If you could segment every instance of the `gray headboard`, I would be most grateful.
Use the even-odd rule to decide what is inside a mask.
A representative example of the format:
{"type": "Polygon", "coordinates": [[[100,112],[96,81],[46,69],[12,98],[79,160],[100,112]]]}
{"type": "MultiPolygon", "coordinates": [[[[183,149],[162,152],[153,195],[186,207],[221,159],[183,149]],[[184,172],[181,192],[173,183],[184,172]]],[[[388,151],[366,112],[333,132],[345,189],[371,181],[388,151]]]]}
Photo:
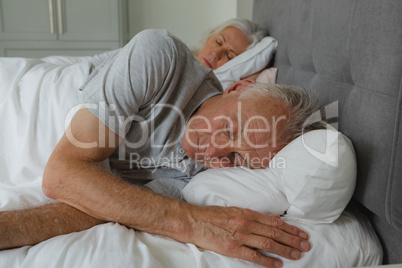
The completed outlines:
{"type": "Polygon", "coordinates": [[[254,0],[253,20],[268,30],[270,35],[278,39],[278,48],[273,64],[278,70],[277,83],[298,85],[317,93],[323,106],[338,101],[339,107],[339,129],[353,141],[356,150],[358,163],[358,180],[354,197],[355,201],[366,214],[374,225],[384,249],[384,263],[402,263],[402,79],[402,0],[254,0]]]}

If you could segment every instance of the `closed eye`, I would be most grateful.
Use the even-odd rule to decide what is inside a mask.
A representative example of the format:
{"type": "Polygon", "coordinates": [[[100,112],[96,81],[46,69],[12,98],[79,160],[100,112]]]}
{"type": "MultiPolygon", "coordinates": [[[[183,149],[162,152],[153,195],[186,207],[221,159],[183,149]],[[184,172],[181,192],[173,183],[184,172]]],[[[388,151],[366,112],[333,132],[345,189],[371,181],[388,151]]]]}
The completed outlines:
{"type": "Polygon", "coordinates": [[[225,129],[228,137],[232,140],[235,138],[234,135],[234,134],[230,126],[229,121],[227,124],[226,122],[225,129]]]}
{"type": "Polygon", "coordinates": [[[236,152],[232,152],[231,155],[231,162],[236,166],[247,166],[247,162],[240,154],[236,152]]]}

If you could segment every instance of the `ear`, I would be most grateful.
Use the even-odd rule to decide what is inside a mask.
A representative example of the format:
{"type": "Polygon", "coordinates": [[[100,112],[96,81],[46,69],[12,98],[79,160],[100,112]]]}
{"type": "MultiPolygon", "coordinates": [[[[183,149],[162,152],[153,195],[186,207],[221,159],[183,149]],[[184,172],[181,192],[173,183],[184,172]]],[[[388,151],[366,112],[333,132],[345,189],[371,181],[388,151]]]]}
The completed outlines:
{"type": "Polygon", "coordinates": [[[251,84],[255,83],[255,81],[250,79],[243,79],[239,81],[234,83],[225,90],[224,95],[228,94],[231,92],[236,92],[236,91],[241,93],[242,92],[251,84]]]}

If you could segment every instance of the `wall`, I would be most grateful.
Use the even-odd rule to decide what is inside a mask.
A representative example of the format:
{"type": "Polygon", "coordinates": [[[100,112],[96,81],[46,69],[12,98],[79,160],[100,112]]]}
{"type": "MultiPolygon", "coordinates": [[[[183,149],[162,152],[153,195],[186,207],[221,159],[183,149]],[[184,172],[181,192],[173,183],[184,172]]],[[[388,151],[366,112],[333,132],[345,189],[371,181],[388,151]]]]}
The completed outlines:
{"type": "Polygon", "coordinates": [[[162,28],[168,30],[181,39],[191,48],[198,47],[198,42],[202,35],[209,29],[229,19],[237,17],[251,19],[251,14],[252,0],[129,0],[129,32],[131,37],[143,29],[156,28],[162,28]]]}
{"type": "Polygon", "coordinates": [[[251,20],[252,18],[252,11],[253,1],[251,0],[237,0],[237,18],[243,18],[251,20]]]}

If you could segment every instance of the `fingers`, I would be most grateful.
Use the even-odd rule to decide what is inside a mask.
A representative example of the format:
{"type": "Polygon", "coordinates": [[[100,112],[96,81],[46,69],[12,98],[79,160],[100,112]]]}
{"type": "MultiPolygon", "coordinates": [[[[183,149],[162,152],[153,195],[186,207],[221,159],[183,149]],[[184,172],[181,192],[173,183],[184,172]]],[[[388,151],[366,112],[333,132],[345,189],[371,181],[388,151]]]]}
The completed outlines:
{"type": "Polygon", "coordinates": [[[281,260],[265,256],[261,254],[255,250],[243,246],[241,249],[241,259],[246,260],[265,267],[270,267],[277,268],[282,267],[283,264],[281,260]]]}
{"type": "Polygon", "coordinates": [[[271,226],[279,229],[293,236],[297,236],[301,238],[302,239],[307,240],[308,238],[308,234],[304,231],[294,226],[288,224],[281,219],[279,215],[264,215],[254,211],[246,209],[245,212],[246,214],[250,214],[254,217],[255,221],[260,223],[264,225],[271,226]]]}
{"type": "Polygon", "coordinates": [[[249,235],[246,239],[247,242],[245,243],[248,247],[260,249],[267,252],[272,253],[290,260],[296,260],[300,259],[301,255],[301,251],[297,249],[287,246],[277,242],[272,239],[261,236],[253,235],[249,235]]]}
{"type": "MultiPolygon", "coordinates": [[[[295,231],[292,226],[286,226],[287,231],[284,231],[281,229],[282,225],[278,227],[265,225],[258,223],[250,223],[249,227],[252,231],[254,236],[259,237],[270,240],[274,246],[278,243],[282,245],[275,248],[276,249],[282,249],[279,251],[272,251],[271,249],[263,248],[259,245],[270,245],[270,242],[265,240],[261,241],[259,238],[257,244],[253,243],[253,245],[248,245],[270,252],[277,254],[284,257],[289,258],[291,254],[293,259],[297,254],[290,250],[293,248],[299,251],[305,252],[309,251],[311,247],[308,241],[300,236],[300,232],[305,233],[304,231],[301,231],[296,228],[295,231]],[[293,231],[289,233],[289,227],[293,231]]],[[[307,234],[304,234],[303,237],[307,236],[307,234]]],[[[287,224],[283,222],[283,224],[287,224]]]]}
{"type": "Polygon", "coordinates": [[[253,214],[254,212],[256,218],[254,223],[250,223],[249,229],[253,230],[253,234],[261,236],[270,238],[275,241],[280,243],[300,250],[304,252],[311,250],[311,246],[307,240],[309,235],[304,231],[294,226],[290,225],[285,222],[277,215],[265,215],[257,213],[256,215],[254,211],[249,210],[244,212],[253,214]]]}
{"type": "MultiPolygon", "coordinates": [[[[237,232],[237,237],[243,244],[245,246],[258,249],[278,255],[291,260],[298,260],[301,256],[301,252],[309,251],[311,247],[308,241],[306,240],[308,236],[305,232],[298,228],[290,225],[281,220],[279,216],[275,215],[273,216],[263,215],[258,213],[254,215],[246,215],[249,217],[249,221],[237,221],[240,232],[237,232]],[[255,219],[250,221],[250,218],[254,218],[255,219]]],[[[253,214],[253,211],[244,211],[245,214],[253,214]]]]}
{"type": "MultiPolygon", "coordinates": [[[[309,239],[308,238],[308,234],[304,231],[294,226],[290,225],[285,222],[279,217],[277,218],[273,218],[271,221],[273,222],[272,226],[276,226],[275,227],[280,229],[285,232],[292,235],[297,236],[305,240],[309,239]]],[[[265,223],[263,222],[262,222],[263,224],[265,223]]]]}

